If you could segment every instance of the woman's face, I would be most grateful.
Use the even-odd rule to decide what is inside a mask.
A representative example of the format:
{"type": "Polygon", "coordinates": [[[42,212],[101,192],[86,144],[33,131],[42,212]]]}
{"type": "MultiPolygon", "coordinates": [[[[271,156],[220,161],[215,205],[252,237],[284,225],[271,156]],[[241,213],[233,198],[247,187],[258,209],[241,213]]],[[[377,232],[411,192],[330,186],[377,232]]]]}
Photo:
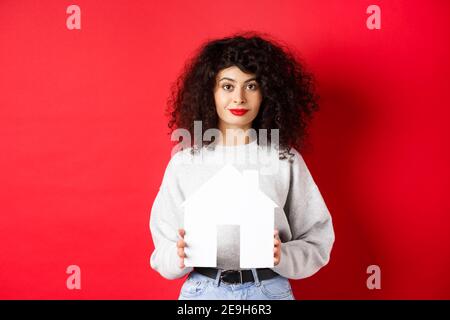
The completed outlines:
{"type": "Polygon", "coordinates": [[[219,119],[218,128],[222,130],[229,128],[232,129],[241,129],[246,130],[250,128],[253,120],[255,119],[259,111],[262,98],[261,89],[255,79],[255,75],[242,72],[236,65],[222,70],[216,75],[216,83],[214,91],[214,96],[217,114],[219,119]]]}

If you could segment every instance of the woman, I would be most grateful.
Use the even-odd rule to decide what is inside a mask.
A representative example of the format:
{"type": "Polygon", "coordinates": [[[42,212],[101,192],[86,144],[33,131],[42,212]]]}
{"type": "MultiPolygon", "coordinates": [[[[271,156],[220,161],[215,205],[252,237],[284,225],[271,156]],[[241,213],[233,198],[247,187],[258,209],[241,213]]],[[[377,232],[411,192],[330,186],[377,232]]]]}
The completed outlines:
{"type": "MultiPolygon", "coordinates": [[[[214,141],[190,140],[190,147],[175,154],[167,166],[161,186],[152,208],[150,226],[155,248],[150,261],[152,267],[167,279],[176,279],[189,274],[181,290],[179,299],[294,299],[288,279],[301,279],[312,275],[328,263],[334,240],[334,232],[330,213],[299,151],[305,139],[307,125],[317,107],[312,78],[290,52],[272,41],[255,34],[242,34],[207,42],[187,65],[172,92],[168,113],[171,117],[169,127],[173,130],[184,128],[194,137],[194,121],[201,121],[202,138],[208,131],[217,130],[214,141]],[[182,202],[216,173],[222,166],[222,159],[229,159],[229,153],[256,155],[256,168],[261,169],[261,159],[277,170],[266,174],[259,173],[259,188],[281,208],[275,214],[274,247],[274,268],[240,269],[235,260],[236,255],[225,250],[217,250],[217,260],[222,264],[216,268],[201,268],[185,267],[184,260],[187,256],[184,238],[182,202]],[[189,153],[194,159],[201,158],[201,165],[188,165],[185,156],[189,153]],[[266,152],[258,153],[263,147],[266,152]]],[[[236,166],[241,170],[255,167],[255,163],[241,162],[236,166]]],[[[259,221],[254,221],[256,229],[259,221]]]]}

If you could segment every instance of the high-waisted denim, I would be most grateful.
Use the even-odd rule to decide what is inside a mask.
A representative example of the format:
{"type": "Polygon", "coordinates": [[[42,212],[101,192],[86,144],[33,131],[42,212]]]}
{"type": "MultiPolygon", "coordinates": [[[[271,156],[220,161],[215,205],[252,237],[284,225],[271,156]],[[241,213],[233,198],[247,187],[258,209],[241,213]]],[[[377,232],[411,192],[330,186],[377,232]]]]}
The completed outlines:
{"type": "Polygon", "coordinates": [[[220,273],[218,273],[217,278],[213,279],[194,271],[190,273],[183,285],[178,299],[181,300],[295,300],[290,284],[288,279],[279,275],[267,280],[258,281],[256,270],[252,269],[255,282],[250,282],[234,284],[230,284],[220,281],[220,273]]]}

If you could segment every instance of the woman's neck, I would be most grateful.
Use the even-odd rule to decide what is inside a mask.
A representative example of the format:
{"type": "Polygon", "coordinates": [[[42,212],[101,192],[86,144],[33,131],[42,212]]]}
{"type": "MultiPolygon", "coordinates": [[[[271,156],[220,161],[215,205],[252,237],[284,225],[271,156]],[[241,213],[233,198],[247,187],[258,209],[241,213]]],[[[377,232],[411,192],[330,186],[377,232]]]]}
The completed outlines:
{"type": "Polygon", "coordinates": [[[251,142],[251,138],[250,138],[248,130],[251,128],[251,124],[247,125],[243,127],[238,126],[222,125],[219,124],[219,129],[221,133],[221,136],[218,141],[218,144],[228,146],[247,144],[251,142]]]}

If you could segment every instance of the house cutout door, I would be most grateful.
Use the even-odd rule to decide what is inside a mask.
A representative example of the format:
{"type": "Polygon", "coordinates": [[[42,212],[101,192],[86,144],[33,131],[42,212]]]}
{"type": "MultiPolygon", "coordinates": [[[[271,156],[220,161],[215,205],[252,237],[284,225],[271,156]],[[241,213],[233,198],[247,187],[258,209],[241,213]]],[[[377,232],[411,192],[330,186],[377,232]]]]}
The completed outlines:
{"type": "Polygon", "coordinates": [[[218,224],[217,227],[217,268],[224,269],[240,269],[240,225],[230,225],[218,224]]]}

